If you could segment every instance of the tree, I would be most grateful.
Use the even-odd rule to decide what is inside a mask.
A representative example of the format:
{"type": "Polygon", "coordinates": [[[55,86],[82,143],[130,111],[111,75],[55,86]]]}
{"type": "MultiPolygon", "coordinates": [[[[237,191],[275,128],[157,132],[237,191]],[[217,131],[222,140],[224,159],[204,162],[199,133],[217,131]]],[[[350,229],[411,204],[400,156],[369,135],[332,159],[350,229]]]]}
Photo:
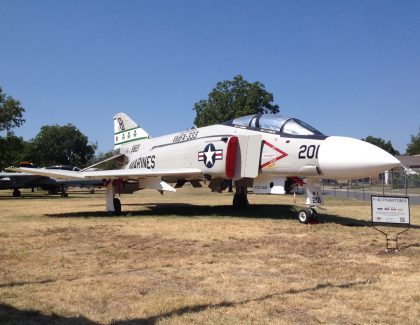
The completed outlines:
{"type": "Polygon", "coordinates": [[[14,99],[3,92],[2,88],[0,86],[0,132],[6,131],[6,136],[0,136],[0,170],[14,164],[20,160],[23,156],[27,143],[20,137],[15,136],[12,129],[21,126],[25,121],[23,117],[24,109],[19,101],[14,99]]]}
{"type": "Polygon", "coordinates": [[[419,129],[419,133],[418,131],[417,135],[411,135],[411,140],[409,144],[407,145],[406,154],[409,155],[415,155],[420,154],[420,126],[419,129]]]}
{"type": "Polygon", "coordinates": [[[13,134],[13,132],[9,132],[5,137],[0,137],[0,170],[13,165],[16,166],[21,161],[25,160],[27,151],[28,151],[29,143],[21,138],[23,137],[18,137],[13,134]]]}
{"type": "Polygon", "coordinates": [[[226,121],[243,115],[279,113],[279,105],[272,104],[273,100],[273,95],[265,90],[265,86],[259,82],[248,83],[241,75],[237,75],[231,80],[226,80],[222,82],[218,82],[216,86],[210,93],[207,100],[201,100],[194,104],[194,108],[196,115],[194,122],[197,127],[201,127],[226,121]]]}
{"type": "Polygon", "coordinates": [[[31,141],[30,150],[30,156],[33,162],[41,166],[44,166],[56,164],[65,164],[82,167],[92,158],[97,147],[97,144],[88,144],[88,138],[82,133],[72,124],[67,124],[63,126],[55,125],[49,125],[43,126],[37,136],[31,141]]]}
{"type": "Polygon", "coordinates": [[[389,141],[385,141],[385,140],[381,138],[377,138],[372,136],[369,136],[361,140],[363,140],[370,143],[386,151],[392,155],[397,156],[395,155],[400,155],[399,151],[393,148],[392,143],[389,141]]]}
{"type": "Polygon", "coordinates": [[[0,132],[5,131],[9,133],[11,132],[13,128],[21,126],[25,121],[23,118],[23,114],[25,110],[21,105],[19,101],[14,99],[10,96],[7,96],[3,91],[0,86],[0,132]]]}

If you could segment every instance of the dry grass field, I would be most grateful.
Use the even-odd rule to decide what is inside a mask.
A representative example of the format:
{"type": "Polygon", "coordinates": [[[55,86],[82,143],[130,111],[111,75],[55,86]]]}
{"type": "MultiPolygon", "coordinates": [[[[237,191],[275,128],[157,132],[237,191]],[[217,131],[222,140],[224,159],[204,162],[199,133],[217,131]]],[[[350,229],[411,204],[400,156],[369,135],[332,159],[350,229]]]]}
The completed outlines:
{"type": "MultiPolygon", "coordinates": [[[[109,216],[104,212],[104,194],[70,194],[69,198],[50,198],[42,194],[25,192],[23,198],[11,198],[8,191],[0,193],[0,323],[11,324],[190,324],[312,324],[316,323],[339,324],[420,324],[420,206],[411,206],[412,229],[400,236],[400,250],[395,253],[384,253],[384,237],[370,227],[370,203],[349,200],[327,199],[326,210],[321,212],[319,224],[301,225],[295,217],[295,209],[290,196],[249,196],[251,207],[244,211],[235,211],[231,206],[232,195],[211,193],[205,188],[197,190],[186,188],[161,196],[158,192],[148,191],[122,196],[124,215],[117,217],[109,216]]],[[[303,204],[303,197],[298,197],[298,203],[303,204]]]]}

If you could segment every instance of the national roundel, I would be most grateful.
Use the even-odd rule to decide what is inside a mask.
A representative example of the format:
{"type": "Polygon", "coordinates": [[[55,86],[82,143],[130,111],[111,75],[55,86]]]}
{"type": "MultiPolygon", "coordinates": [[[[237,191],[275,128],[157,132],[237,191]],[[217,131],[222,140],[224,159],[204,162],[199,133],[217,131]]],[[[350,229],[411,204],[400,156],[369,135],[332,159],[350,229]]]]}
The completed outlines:
{"type": "Polygon", "coordinates": [[[215,162],[215,146],[211,143],[207,145],[204,150],[205,156],[205,164],[207,168],[212,168],[215,162]]]}
{"type": "Polygon", "coordinates": [[[217,150],[214,145],[214,144],[210,143],[208,144],[207,144],[204,150],[198,153],[198,159],[199,161],[203,161],[206,167],[211,169],[214,165],[216,160],[220,160],[223,159],[223,150],[217,150]]]}

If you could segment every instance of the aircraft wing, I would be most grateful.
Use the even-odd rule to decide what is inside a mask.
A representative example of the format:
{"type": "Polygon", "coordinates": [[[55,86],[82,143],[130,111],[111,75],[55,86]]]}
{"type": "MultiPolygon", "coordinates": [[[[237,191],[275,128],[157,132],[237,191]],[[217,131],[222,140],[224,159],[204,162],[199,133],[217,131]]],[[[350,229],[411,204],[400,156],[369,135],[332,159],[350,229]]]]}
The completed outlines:
{"type": "Polygon", "coordinates": [[[169,169],[127,169],[109,170],[97,171],[83,172],[85,178],[90,179],[135,179],[149,177],[166,176],[181,177],[201,175],[202,173],[200,169],[196,168],[171,168],[169,169]]]}
{"type": "Polygon", "coordinates": [[[8,171],[13,171],[32,175],[36,175],[50,177],[54,178],[75,179],[83,179],[84,177],[77,176],[77,175],[82,173],[75,171],[61,170],[38,168],[27,168],[23,167],[19,168],[14,167],[10,167],[5,169],[8,171]]]}
{"type": "Polygon", "coordinates": [[[34,176],[34,174],[25,173],[21,172],[23,173],[15,173],[1,172],[0,175],[0,179],[5,178],[24,177],[22,176],[34,176]]]}
{"type": "Polygon", "coordinates": [[[197,168],[181,168],[159,169],[121,169],[113,170],[91,171],[86,171],[84,172],[78,171],[56,170],[48,169],[20,168],[11,167],[6,169],[12,171],[28,173],[35,175],[46,176],[46,177],[66,179],[136,179],[150,177],[159,177],[157,176],[165,177],[169,176],[174,177],[186,177],[203,175],[202,174],[201,170],[197,168]]]}

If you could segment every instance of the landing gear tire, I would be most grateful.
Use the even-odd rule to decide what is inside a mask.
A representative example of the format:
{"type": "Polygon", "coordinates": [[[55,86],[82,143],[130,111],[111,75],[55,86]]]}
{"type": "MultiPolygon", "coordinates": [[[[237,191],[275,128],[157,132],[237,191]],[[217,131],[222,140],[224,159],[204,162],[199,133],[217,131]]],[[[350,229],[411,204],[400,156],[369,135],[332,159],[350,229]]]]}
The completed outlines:
{"type": "Polygon", "coordinates": [[[249,205],[249,203],[246,195],[240,194],[235,194],[233,200],[233,207],[237,209],[243,209],[248,207],[249,205]]]}
{"type": "Polygon", "coordinates": [[[13,194],[12,193],[13,197],[20,197],[21,195],[21,193],[19,189],[14,189],[13,194]]]}
{"type": "Polygon", "coordinates": [[[233,207],[236,209],[240,208],[240,196],[235,195],[233,199],[233,207]]]}
{"type": "Polygon", "coordinates": [[[310,222],[314,217],[316,213],[313,209],[309,208],[305,208],[307,209],[303,209],[298,212],[298,219],[300,223],[306,224],[310,222]]]}
{"type": "Polygon", "coordinates": [[[118,198],[114,198],[113,200],[114,210],[114,214],[117,215],[121,214],[121,203],[119,199],[118,198]]]}
{"type": "Polygon", "coordinates": [[[236,186],[236,192],[233,199],[233,207],[236,209],[243,209],[248,207],[249,205],[249,203],[247,197],[247,187],[245,186],[236,186]]]}
{"type": "Polygon", "coordinates": [[[61,192],[61,197],[66,198],[68,197],[68,193],[64,192],[61,192]]]}

